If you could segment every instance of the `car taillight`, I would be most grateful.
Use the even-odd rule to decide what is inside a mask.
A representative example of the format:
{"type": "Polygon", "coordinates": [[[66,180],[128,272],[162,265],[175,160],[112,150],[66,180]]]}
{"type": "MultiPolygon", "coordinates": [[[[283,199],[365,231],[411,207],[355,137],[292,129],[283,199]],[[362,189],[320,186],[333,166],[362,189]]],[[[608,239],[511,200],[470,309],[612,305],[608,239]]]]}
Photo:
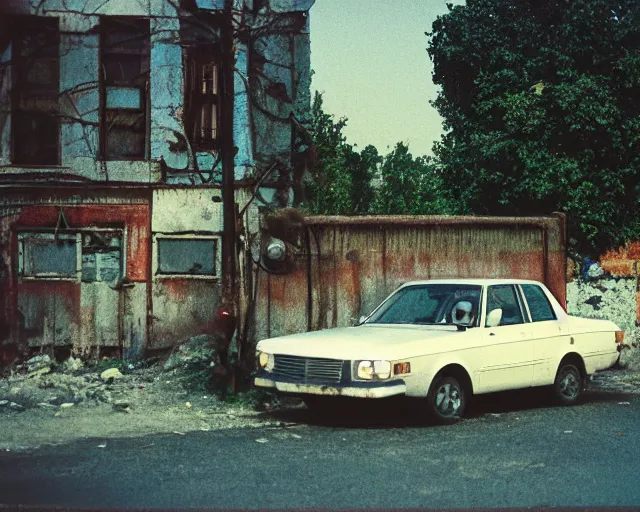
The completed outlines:
{"type": "Polygon", "coordinates": [[[615,340],[617,344],[623,344],[624,340],[624,331],[616,331],[615,334],[615,340]]]}

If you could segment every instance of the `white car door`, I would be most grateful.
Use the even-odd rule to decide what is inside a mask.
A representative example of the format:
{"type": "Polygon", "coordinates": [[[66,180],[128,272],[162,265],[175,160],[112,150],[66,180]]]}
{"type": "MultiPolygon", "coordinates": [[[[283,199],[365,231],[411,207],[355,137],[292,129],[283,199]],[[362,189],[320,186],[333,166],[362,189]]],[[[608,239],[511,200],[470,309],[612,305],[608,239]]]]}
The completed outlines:
{"type": "Polygon", "coordinates": [[[528,387],[532,385],[533,373],[534,348],[530,335],[530,324],[527,320],[522,304],[513,285],[494,285],[487,288],[485,324],[482,329],[483,344],[482,351],[482,361],[479,373],[479,392],[488,392],[528,387]],[[495,309],[502,309],[502,315],[499,325],[491,327],[487,325],[489,313],[495,309]]]}
{"type": "Polygon", "coordinates": [[[557,355],[560,350],[560,344],[565,343],[568,336],[566,326],[558,320],[550,302],[542,288],[534,284],[524,284],[519,287],[525,302],[527,312],[531,320],[531,338],[533,342],[534,354],[533,381],[532,385],[536,386],[549,385],[553,383],[557,369],[557,355]]]}

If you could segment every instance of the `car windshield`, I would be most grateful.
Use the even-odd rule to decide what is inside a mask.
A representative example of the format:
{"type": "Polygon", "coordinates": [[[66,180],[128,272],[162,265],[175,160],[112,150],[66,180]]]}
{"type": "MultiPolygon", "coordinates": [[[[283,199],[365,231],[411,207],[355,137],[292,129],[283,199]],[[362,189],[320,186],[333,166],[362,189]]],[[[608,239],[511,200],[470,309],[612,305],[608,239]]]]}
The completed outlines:
{"type": "Polygon", "coordinates": [[[454,316],[460,309],[471,305],[471,326],[478,326],[478,315],[481,291],[481,287],[476,285],[450,284],[427,284],[423,285],[413,285],[401,289],[393,295],[368,319],[365,323],[392,324],[453,324],[454,316]]]}

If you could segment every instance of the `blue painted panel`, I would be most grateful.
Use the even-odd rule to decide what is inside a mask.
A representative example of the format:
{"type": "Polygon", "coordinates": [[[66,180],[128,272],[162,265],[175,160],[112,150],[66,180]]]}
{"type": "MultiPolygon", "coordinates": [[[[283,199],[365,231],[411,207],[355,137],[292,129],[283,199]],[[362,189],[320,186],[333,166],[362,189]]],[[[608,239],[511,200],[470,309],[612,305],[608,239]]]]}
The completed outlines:
{"type": "Polygon", "coordinates": [[[137,88],[124,88],[108,87],[106,90],[106,104],[107,108],[139,109],[142,107],[140,90],[137,88]]]}
{"type": "Polygon", "coordinates": [[[196,4],[200,9],[213,10],[219,10],[224,8],[224,0],[196,0],[196,4]]]}

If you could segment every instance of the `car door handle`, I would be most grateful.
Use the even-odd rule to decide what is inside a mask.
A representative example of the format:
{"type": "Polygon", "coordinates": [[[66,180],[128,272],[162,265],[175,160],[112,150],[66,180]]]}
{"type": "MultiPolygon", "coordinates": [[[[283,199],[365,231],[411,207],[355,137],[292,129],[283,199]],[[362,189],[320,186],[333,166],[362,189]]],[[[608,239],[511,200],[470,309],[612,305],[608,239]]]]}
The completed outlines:
{"type": "Polygon", "coordinates": [[[495,333],[491,332],[490,334],[489,332],[489,336],[495,336],[495,333]]]}

